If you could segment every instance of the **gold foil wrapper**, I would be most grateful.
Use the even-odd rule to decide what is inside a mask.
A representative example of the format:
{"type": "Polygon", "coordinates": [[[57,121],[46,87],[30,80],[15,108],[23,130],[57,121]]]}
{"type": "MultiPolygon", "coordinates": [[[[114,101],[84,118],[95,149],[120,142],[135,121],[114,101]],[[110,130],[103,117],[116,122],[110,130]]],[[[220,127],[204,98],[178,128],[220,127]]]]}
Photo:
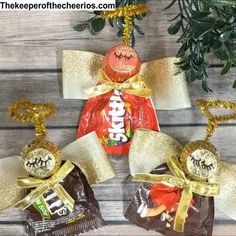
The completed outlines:
{"type": "Polygon", "coordinates": [[[220,157],[220,155],[215,146],[208,142],[201,140],[197,141],[195,141],[188,144],[183,148],[180,158],[181,164],[185,173],[190,179],[194,180],[203,181],[207,181],[208,179],[216,174],[218,169],[218,164],[220,157]]]}
{"type": "MultiPolygon", "coordinates": [[[[167,58],[156,60],[142,64],[140,74],[144,76],[147,87],[152,89],[151,97],[156,109],[179,109],[190,108],[191,104],[186,81],[185,73],[174,64],[180,60],[174,57],[167,58]]],[[[63,88],[63,95],[65,99],[88,99],[88,97],[84,90],[97,85],[98,80],[98,72],[102,67],[103,56],[92,52],[69,50],[64,50],[63,53],[62,66],[63,88]]]]}
{"type": "Polygon", "coordinates": [[[62,149],[62,155],[64,160],[69,160],[80,168],[83,172],[87,178],[89,184],[94,184],[106,181],[114,177],[115,173],[107,156],[102,146],[98,140],[96,133],[94,132],[88,134],[68,145],[62,149]]]}
{"type": "Polygon", "coordinates": [[[136,175],[138,173],[150,173],[153,169],[162,164],[166,162],[165,156],[168,155],[179,156],[183,146],[174,139],[166,134],[159,132],[149,130],[145,129],[137,129],[133,137],[130,149],[129,156],[129,162],[130,172],[132,176],[136,175]]]}
{"type": "Polygon", "coordinates": [[[0,205],[0,211],[4,210],[13,206],[14,205],[25,196],[25,193],[23,189],[18,186],[16,180],[19,176],[24,176],[28,173],[24,170],[21,157],[17,156],[12,156],[14,157],[9,157],[1,159],[0,160],[0,194],[1,198],[0,205]]]}
{"type": "Polygon", "coordinates": [[[32,176],[43,179],[44,178],[48,177],[55,173],[59,168],[61,165],[61,154],[57,145],[48,141],[44,139],[36,139],[31,143],[25,146],[22,151],[22,156],[25,170],[32,176]]]}

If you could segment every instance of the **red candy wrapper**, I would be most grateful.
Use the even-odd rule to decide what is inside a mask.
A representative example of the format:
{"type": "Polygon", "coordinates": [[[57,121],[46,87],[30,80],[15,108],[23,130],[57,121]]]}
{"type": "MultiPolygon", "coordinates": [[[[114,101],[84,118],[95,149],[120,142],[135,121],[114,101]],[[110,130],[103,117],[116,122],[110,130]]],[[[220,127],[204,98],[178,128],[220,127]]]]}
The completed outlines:
{"type": "MultiPolygon", "coordinates": [[[[78,138],[87,134],[93,131],[96,131],[97,135],[105,150],[109,154],[128,154],[129,150],[130,142],[134,133],[137,128],[145,128],[156,131],[159,131],[159,127],[158,122],[150,96],[143,96],[135,95],[118,88],[105,93],[90,98],[86,104],[81,117],[77,134],[78,138]]],[[[111,49],[105,57],[103,63],[103,70],[104,76],[119,85],[138,74],[140,70],[140,60],[136,52],[131,47],[120,45],[111,49]]],[[[97,86],[104,84],[100,81],[97,86]]]]}

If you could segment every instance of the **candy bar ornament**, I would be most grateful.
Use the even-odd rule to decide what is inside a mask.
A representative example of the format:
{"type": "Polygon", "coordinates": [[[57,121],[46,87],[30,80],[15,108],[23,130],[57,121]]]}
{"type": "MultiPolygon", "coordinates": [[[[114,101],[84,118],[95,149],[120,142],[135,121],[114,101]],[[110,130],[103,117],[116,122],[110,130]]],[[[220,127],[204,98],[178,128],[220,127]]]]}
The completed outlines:
{"type": "MultiPolygon", "coordinates": [[[[100,227],[104,226],[105,224],[100,212],[98,203],[95,198],[92,190],[84,174],[78,166],[82,165],[89,175],[89,172],[84,162],[77,161],[72,150],[77,150],[76,143],[82,148],[84,142],[89,141],[93,141],[92,134],[84,137],[82,143],[78,140],[64,148],[64,157],[67,161],[62,160],[62,155],[57,145],[47,140],[46,139],[47,130],[45,124],[45,119],[51,116],[55,112],[55,108],[53,104],[46,103],[42,104],[35,104],[23,99],[18,101],[9,108],[11,117],[16,120],[23,122],[31,122],[35,124],[36,130],[36,139],[32,142],[24,147],[21,154],[22,164],[20,162],[20,157],[10,157],[2,159],[0,163],[1,168],[9,178],[5,184],[11,182],[12,191],[2,189],[3,196],[9,192],[9,200],[2,198],[8,203],[2,204],[1,209],[2,210],[13,206],[24,210],[27,218],[27,226],[30,234],[35,235],[45,235],[43,234],[58,235],[80,233],[100,227]],[[5,167],[12,167],[15,172],[9,174],[5,167]],[[77,162],[75,166],[69,159],[69,156],[73,157],[73,161],[77,162]],[[19,175],[28,173],[29,177],[20,177],[19,175]],[[20,190],[25,188],[25,192],[20,190]]],[[[93,164],[89,156],[97,154],[101,157],[100,152],[104,152],[101,144],[97,141],[102,151],[99,152],[95,142],[95,153],[91,150],[87,150],[88,160],[93,164]]],[[[113,173],[109,176],[114,177],[114,173],[107,159],[106,161],[101,160],[103,164],[103,171],[113,173]]],[[[94,173],[90,179],[94,184],[99,179],[94,177],[97,174],[94,166],[94,173]]]]}
{"type": "Polygon", "coordinates": [[[102,68],[98,73],[100,82],[97,85],[86,90],[90,97],[82,113],[78,130],[78,138],[90,132],[95,130],[107,153],[112,154],[128,154],[130,141],[132,137],[133,133],[136,128],[143,127],[158,131],[159,129],[155,112],[150,97],[150,89],[146,88],[143,77],[138,74],[140,70],[140,60],[136,52],[132,48],[121,45],[113,48],[104,58],[102,68]]]}
{"type": "Polygon", "coordinates": [[[220,155],[215,146],[210,142],[210,138],[220,122],[228,122],[236,118],[236,103],[222,100],[215,100],[207,101],[200,98],[197,103],[204,115],[206,115],[209,121],[207,126],[205,139],[191,142],[183,147],[175,140],[171,137],[165,134],[147,130],[137,130],[134,136],[130,150],[129,161],[131,173],[134,181],[144,182],[136,193],[125,214],[126,218],[143,228],[155,230],[166,235],[212,235],[214,216],[214,197],[216,201],[216,206],[231,218],[235,218],[236,210],[232,203],[235,202],[236,187],[235,182],[235,165],[220,160],[220,155]],[[234,110],[233,114],[221,115],[214,115],[209,109],[222,108],[234,110]],[[143,150],[139,153],[141,140],[143,140],[143,150]],[[144,159],[141,163],[141,155],[144,159]]]}
{"type": "Polygon", "coordinates": [[[110,154],[128,154],[130,142],[134,132],[138,128],[145,128],[159,132],[159,127],[158,122],[150,95],[152,94],[156,108],[171,109],[185,108],[190,107],[190,103],[184,74],[180,72],[174,64],[178,60],[173,58],[169,58],[144,64],[142,66],[138,55],[133,48],[123,45],[118,45],[110,50],[104,58],[100,55],[88,52],[76,51],[63,51],[63,88],[64,98],[77,98],[82,99],[89,98],[81,116],[77,136],[80,137],[92,131],[96,131],[100,141],[103,145],[106,152],[110,154]]]}

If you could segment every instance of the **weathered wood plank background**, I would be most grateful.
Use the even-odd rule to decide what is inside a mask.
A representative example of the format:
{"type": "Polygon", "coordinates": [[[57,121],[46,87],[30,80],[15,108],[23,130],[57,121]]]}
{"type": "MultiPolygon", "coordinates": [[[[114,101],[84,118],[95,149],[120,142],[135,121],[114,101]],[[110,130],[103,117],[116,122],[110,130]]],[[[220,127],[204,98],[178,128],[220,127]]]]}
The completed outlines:
{"type": "MultiPolygon", "coordinates": [[[[105,54],[109,48],[120,42],[115,33],[109,26],[101,33],[95,37],[86,32],[80,33],[73,31],[72,27],[80,20],[88,18],[89,14],[85,12],[56,12],[52,13],[44,12],[1,12],[0,17],[0,112],[0,158],[12,155],[17,155],[25,144],[33,139],[34,133],[31,126],[20,124],[11,120],[8,115],[8,106],[16,100],[23,97],[38,101],[50,101],[55,103],[58,109],[57,115],[48,121],[49,131],[49,139],[63,146],[74,140],[77,123],[85,101],[75,100],[63,100],[62,96],[61,75],[61,53],[63,49],[76,49],[93,51],[98,53],[105,54]]],[[[209,72],[209,83],[214,92],[207,94],[201,90],[199,81],[189,85],[193,108],[179,111],[158,111],[158,117],[163,131],[175,137],[183,143],[202,137],[206,121],[195,107],[194,100],[199,97],[214,98],[224,98],[236,100],[236,90],[232,89],[232,84],[236,70],[234,68],[231,73],[221,79],[219,75],[221,62],[209,55],[209,62],[213,65],[209,72]]],[[[128,223],[122,215],[138,185],[123,183],[129,172],[126,157],[120,160],[112,160],[118,177],[110,181],[93,187],[97,198],[99,200],[102,212],[109,225],[101,229],[87,233],[87,235],[157,235],[156,232],[143,230],[128,223]]],[[[166,13],[161,10],[168,4],[169,0],[148,0],[150,11],[148,16],[141,24],[146,31],[146,35],[137,39],[136,49],[144,62],[155,59],[174,55],[179,46],[175,43],[176,37],[169,36],[166,30],[169,24],[168,20],[176,13],[176,9],[172,9],[166,13]]],[[[213,139],[222,154],[222,158],[229,161],[235,162],[234,144],[236,140],[236,122],[219,127],[213,139]]],[[[23,212],[12,209],[0,214],[0,235],[26,235],[25,228],[25,220],[23,212]]],[[[214,235],[236,235],[236,223],[217,211],[214,231],[214,235]]]]}

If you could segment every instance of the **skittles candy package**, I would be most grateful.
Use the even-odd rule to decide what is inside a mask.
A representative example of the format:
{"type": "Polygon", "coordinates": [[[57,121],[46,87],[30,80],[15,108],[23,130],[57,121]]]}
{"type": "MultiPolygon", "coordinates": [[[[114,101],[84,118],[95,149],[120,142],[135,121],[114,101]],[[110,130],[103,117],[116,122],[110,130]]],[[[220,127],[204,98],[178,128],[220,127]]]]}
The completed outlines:
{"type": "Polygon", "coordinates": [[[105,150],[109,154],[116,154],[120,155],[124,154],[128,154],[131,140],[135,130],[138,128],[145,128],[156,131],[159,131],[159,126],[158,122],[152,101],[150,97],[151,93],[150,89],[146,87],[144,78],[139,74],[141,67],[141,61],[134,49],[123,45],[118,45],[110,50],[104,58],[103,60],[102,67],[98,72],[98,76],[99,80],[96,86],[90,88],[85,90],[89,97],[81,116],[77,136],[78,138],[87,134],[95,130],[105,150]]]}

